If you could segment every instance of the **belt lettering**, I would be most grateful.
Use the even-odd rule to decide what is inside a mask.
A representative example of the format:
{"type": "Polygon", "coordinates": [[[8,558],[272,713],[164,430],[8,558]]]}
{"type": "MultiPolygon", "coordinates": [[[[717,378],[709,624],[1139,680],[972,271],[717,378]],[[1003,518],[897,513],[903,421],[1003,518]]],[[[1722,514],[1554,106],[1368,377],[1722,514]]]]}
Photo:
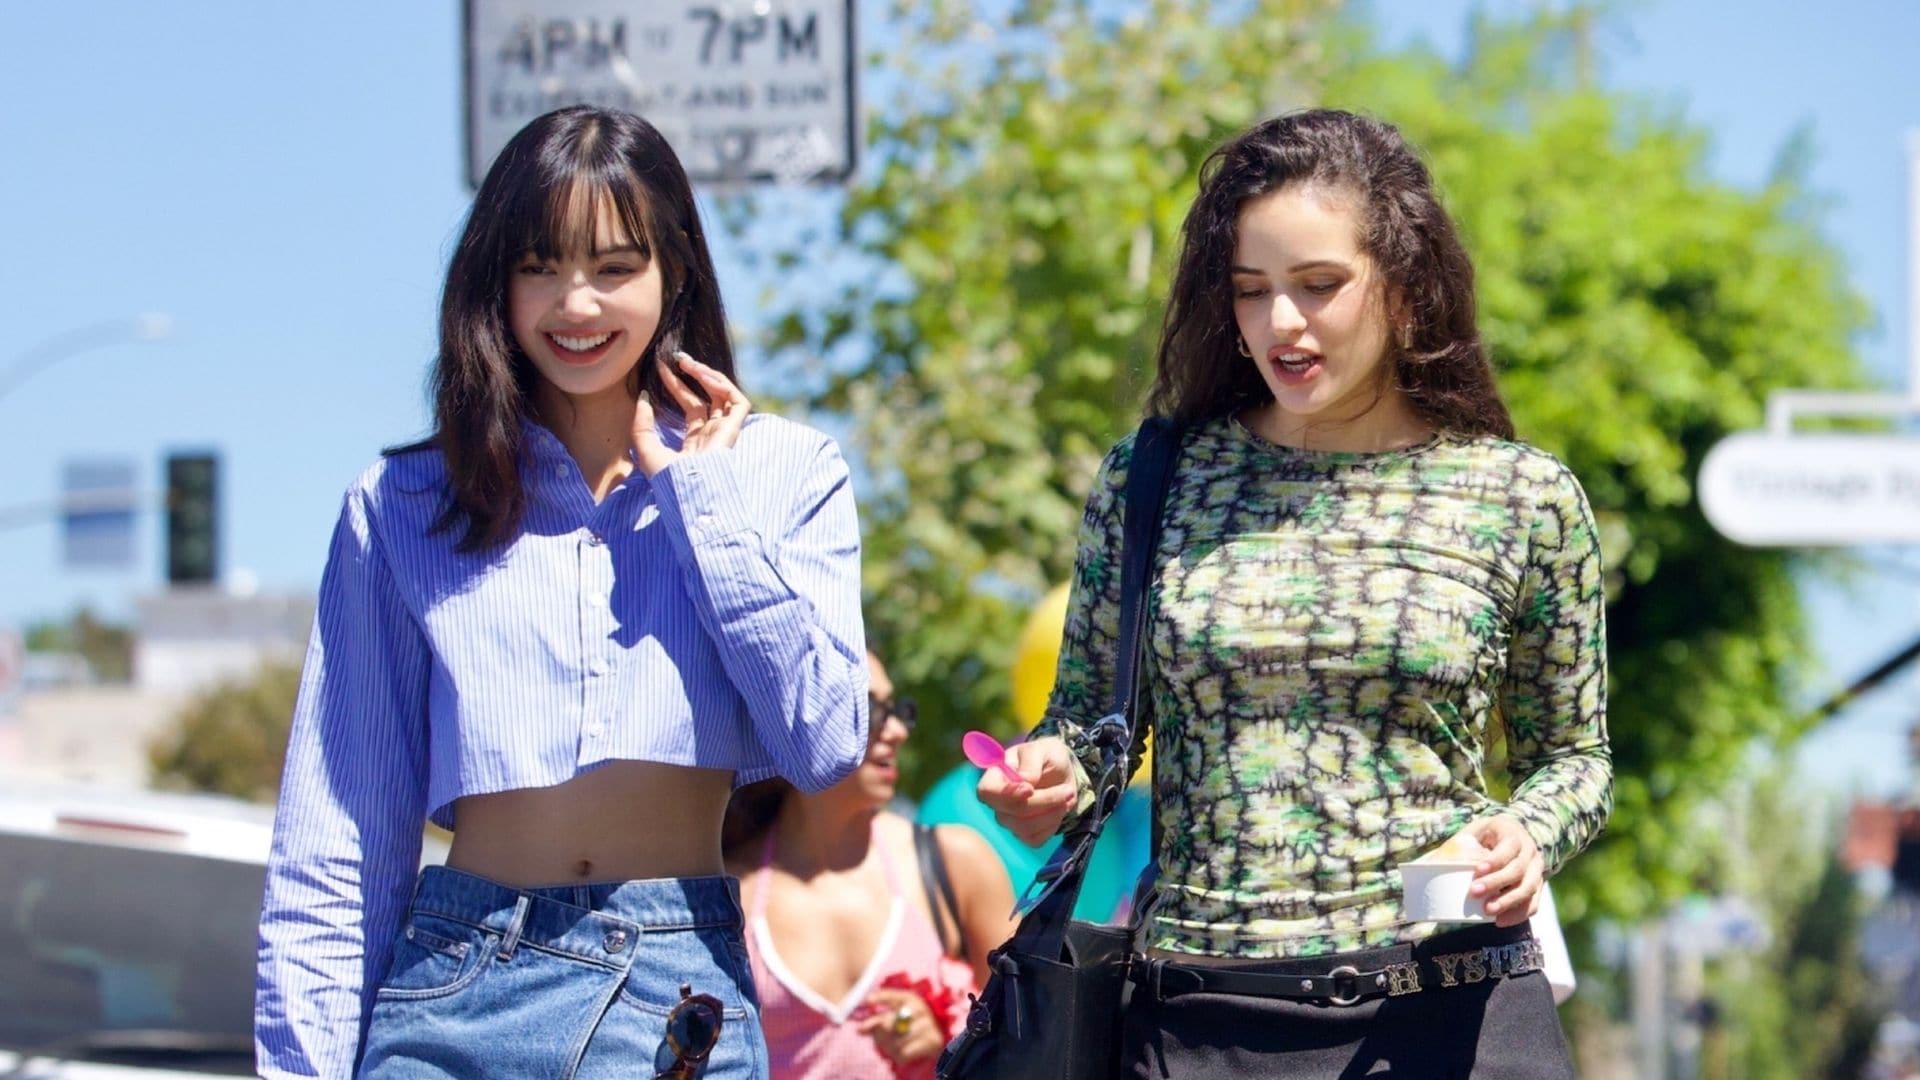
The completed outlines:
{"type": "MultiPolygon", "coordinates": [[[[1544,954],[1538,940],[1530,938],[1521,942],[1432,956],[1429,961],[1439,970],[1441,988],[1476,984],[1491,978],[1513,977],[1541,970],[1544,966],[1544,954]]],[[[1393,980],[1396,988],[1402,984],[1397,969],[1404,966],[1415,968],[1407,984],[1409,993],[1420,988],[1417,965],[1395,965],[1385,970],[1388,978],[1393,980]]],[[[1397,994],[1403,991],[1396,989],[1390,993],[1397,994]]]]}
{"type": "Polygon", "coordinates": [[[1506,969],[1509,976],[1522,975],[1534,970],[1531,960],[1531,951],[1528,943],[1522,942],[1505,946],[1504,951],[1508,954],[1506,958],[1506,969]]]}
{"type": "Polygon", "coordinates": [[[1421,989],[1419,965],[1412,963],[1393,964],[1384,970],[1389,982],[1388,995],[1392,997],[1417,992],[1421,989]]]}
{"type": "Polygon", "coordinates": [[[1488,975],[1486,960],[1486,955],[1490,950],[1485,948],[1461,954],[1464,960],[1463,976],[1466,983],[1470,985],[1484,981],[1488,975]]]}

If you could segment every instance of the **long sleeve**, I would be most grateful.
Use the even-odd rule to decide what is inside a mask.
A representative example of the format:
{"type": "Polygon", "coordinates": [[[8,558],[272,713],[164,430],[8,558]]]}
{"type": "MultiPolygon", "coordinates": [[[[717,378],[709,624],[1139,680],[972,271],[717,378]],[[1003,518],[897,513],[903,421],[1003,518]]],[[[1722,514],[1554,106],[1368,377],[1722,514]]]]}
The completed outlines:
{"type": "MultiPolygon", "coordinates": [[[[1064,634],[1053,687],[1045,713],[1029,737],[1063,736],[1074,749],[1081,771],[1081,802],[1061,827],[1069,827],[1091,801],[1089,777],[1099,770],[1099,753],[1081,737],[1092,725],[1112,711],[1120,634],[1125,486],[1135,436],[1129,435],[1110,451],[1097,474],[1080,524],[1064,634]]],[[[1132,766],[1137,765],[1143,733],[1135,732],[1132,766]]]]}
{"type": "Polygon", "coordinates": [[[331,546],[293,720],[268,866],[257,969],[256,1050],[261,1075],[342,1078],[350,1074],[418,865],[427,794],[426,703],[430,655],[417,624],[397,592],[361,487],[349,491],[331,546]]]}
{"type": "Polygon", "coordinates": [[[1516,785],[1508,810],[1521,820],[1540,848],[1550,874],[1585,847],[1603,828],[1611,808],[1612,767],[1605,720],[1606,690],[1605,603],[1597,535],[1586,499],[1573,476],[1562,468],[1558,482],[1543,491],[1528,537],[1529,554],[1509,645],[1507,678],[1501,708],[1509,739],[1509,768],[1516,785]]]}
{"type": "MultiPolygon", "coordinates": [[[[684,455],[653,478],[662,520],[669,522],[697,615],[718,650],[727,674],[744,699],[755,731],[781,773],[804,791],[823,790],[853,770],[866,750],[868,717],[866,657],[860,603],[860,544],[856,509],[847,466],[832,441],[807,431],[816,443],[810,460],[792,462],[791,499],[778,515],[756,514],[740,483],[741,454],[736,448],[684,455]]],[[[794,425],[780,425],[767,439],[807,430],[794,425]]]]}

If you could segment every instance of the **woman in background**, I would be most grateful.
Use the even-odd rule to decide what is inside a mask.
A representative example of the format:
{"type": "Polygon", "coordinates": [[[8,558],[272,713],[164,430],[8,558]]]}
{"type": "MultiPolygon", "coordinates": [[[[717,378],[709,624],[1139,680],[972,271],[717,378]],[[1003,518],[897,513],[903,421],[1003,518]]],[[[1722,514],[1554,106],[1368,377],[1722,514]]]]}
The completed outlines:
{"type": "Polygon", "coordinates": [[[894,702],[892,684],[878,658],[869,654],[871,736],[864,760],[855,773],[826,791],[803,795],[781,780],[770,780],[739,790],[728,810],[725,840],[729,870],[741,878],[748,915],[748,941],[775,1078],[846,1080],[931,1077],[934,1061],[967,1012],[968,996],[986,981],[986,955],[1011,933],[1012,892],[1004,868],[984,838],[963,826],[939,826],[917,836],[914,823],[885,809],[896,793],[898,752],[914,726],[912,703],[894,702]]]}

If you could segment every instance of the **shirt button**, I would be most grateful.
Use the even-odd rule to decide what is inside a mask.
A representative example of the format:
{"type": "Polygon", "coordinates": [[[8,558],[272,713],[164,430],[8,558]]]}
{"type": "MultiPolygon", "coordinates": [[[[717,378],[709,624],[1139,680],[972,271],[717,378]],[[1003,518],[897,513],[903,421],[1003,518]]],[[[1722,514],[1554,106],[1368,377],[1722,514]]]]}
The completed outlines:
{"type": "Polygon", "coordinates": [[[587,539],[587,543],[591,546],[597,547],[602,546],[605,542],[604,536],[596,532],[589,532],[587,539]]]}
{"type": "Polygon", "coordinates": [[[600,676],[605,674],[607,670],[607,666],[604,660],[595,659],[589,669],[591,675],[596,676],[600,676]]]}
{"type": "Polygon", "coordinates": [[[593,721],[586,726],[585,733],[589,738],[599,738],[604,732],[604,725],[599,721],[593,721]]]}
{"type": "Polygon", "coordinates": [[[709,513],[700,513],[697,518],[697,523],[703,527],[711,527],[714,523],[715,519],[713,515],[709,513]]]}
{"type": "Polygon", "coordinates": [[[590,606],[597,608],[603,608],[607,606],[608,600],[606,596],[598,593],[594,593],[588,595],[588,602],[590,606]]]}
{"type": "Polygon", "coordinates": [[[564,480],[567,476],[567,467],[563,464],[556,464],[553,468],[553,474],[556,479],[564,480]]]}
{"type": "Polygon", "coordinates": [[[617,954],[624,950],[627,943],[627,933],[623,930],[615,929],[607,931],[603,938],[603,944],[607,952],[617,954]]]}

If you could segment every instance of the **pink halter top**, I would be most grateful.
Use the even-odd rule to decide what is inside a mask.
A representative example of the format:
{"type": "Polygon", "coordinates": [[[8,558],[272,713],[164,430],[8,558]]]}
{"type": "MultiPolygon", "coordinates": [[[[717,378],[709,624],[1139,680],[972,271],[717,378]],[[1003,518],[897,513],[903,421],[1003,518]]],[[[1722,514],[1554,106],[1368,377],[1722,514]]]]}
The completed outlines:
{"type": "Polygon", "coordinates": [[[854,1015],[873,990],[895,973],[949,988],[956,1004],[951,1015],[937,1018],[951,1031],[964,1018],[968,993],[976,990],[970,964],[947,955],[932,925],[905,898],[890,854],[879,836],[877,820],[871,842],[879,852],[890,899],[885,924],[874,954],[853,986],[839,1001],[830,1001],[794,976],[779,958],[764,912],[770,888],[773,835],[768,836],[757,878],[746,934],[754,979],[761,1002],[761,1021],[775,1080],[930,1080],[937,1054],[899,1068],[878,1049],[873,1039],[856,1031],[854,1015]]]}

